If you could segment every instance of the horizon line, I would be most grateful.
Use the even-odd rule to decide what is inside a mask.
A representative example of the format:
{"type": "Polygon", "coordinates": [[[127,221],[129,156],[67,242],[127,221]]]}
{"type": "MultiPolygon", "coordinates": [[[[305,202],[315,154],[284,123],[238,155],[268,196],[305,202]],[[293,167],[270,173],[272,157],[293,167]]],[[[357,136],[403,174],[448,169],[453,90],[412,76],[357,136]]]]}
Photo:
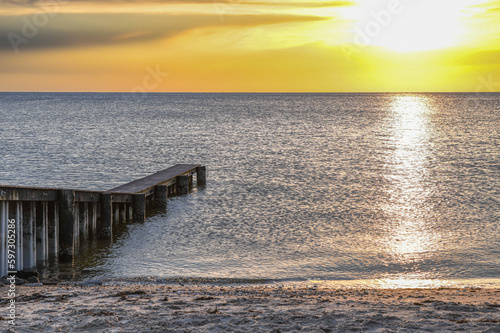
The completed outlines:
{"type": "Polygon", "coordinates": [[[85,94],[89,93],[102,94],[109,94],[113,93],[120,94],[176,94],[440,94],[453,93],[476,94],[484,94],[489,93],[496,94],[500,93],[500,91],[421,91],[344,91],[334,91],[328,92],[320,91],[316,92],[306,91],[295,91],[291,92],[275,91],[196,91],[176,91],[154,92],[156,91],[144,92],[118,91],[0,91],[0,93],[80,93],[85,94]]]}

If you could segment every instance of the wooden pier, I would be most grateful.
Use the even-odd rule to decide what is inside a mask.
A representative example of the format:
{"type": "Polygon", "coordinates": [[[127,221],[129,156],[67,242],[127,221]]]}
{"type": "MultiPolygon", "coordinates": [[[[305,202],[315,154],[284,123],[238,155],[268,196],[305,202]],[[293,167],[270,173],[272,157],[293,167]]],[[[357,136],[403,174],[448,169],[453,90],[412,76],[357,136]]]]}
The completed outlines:
{"type": "Polygon", "coordinates": [[[142,222],[153,207],[166,210],[167,198],[171,196],[187,194],[193,186],[193,176],[196,175],[196,186],[204,186],[206,182],[206,168],[197,164],[178,164],[172,167],[107,191],[92,191],[68,189],[10,186],[0,186],[0,278],[11,272],[36,268],[37,262],[48,260],[49,256],[55,256],[61,261],[71,261],[82,243],[92,239],[111,239],[118,224],[134,221],[142,222]]]}

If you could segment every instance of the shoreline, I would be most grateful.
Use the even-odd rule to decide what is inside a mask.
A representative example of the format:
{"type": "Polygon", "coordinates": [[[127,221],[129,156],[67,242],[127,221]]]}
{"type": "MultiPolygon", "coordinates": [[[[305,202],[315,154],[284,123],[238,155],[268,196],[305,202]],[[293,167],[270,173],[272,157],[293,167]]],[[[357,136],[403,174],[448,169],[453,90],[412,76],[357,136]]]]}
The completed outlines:
{"type": "Polygon", "coordinates": [[[8,285],[0,286],[0,305],[3,309],[0,322],[7,332],[173,332],[394,332],[414,332],[429,331],[452,332],[460,331],[493,333],[500,332],[500,288],[370,289],[344,289],[313,286],[306,287],[286,285],[190,284],[175,283],[163,284],[143,282],[104,283],[97,281],[88,283],[66,282],[40,286],[24,285],[16,286],[16,326],[7,325],[8,285]]]}

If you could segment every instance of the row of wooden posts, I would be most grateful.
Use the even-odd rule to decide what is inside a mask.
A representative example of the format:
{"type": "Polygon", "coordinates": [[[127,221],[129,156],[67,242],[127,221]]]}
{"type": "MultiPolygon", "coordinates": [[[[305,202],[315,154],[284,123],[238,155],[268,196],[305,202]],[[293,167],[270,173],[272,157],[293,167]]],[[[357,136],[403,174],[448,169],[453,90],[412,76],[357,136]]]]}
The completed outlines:
{"type": "Polygon", "coordinates": [[[59,261],[71,261],[78,252],[81,243],[95,239],[111,239],[119,222],[143,222],[152,208],[166,209],[168,196],[187,194],[193,186],[193,176],[196,175],[196,183],[198,187],[206,185],[206,167],[194,164],[178,164],[178,165],[108,191],[90,191],[84,190],[7,186],[0,186],[0,278],[8,273],[35,268],[38,263],[45,261],[51,256],[57,257],[59,261]]]}

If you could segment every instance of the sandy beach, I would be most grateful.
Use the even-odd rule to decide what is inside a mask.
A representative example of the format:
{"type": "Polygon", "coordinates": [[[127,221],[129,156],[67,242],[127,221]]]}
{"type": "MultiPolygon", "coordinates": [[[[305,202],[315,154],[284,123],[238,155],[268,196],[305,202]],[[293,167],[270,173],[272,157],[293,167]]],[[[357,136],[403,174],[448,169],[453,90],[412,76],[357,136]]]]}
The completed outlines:
{"type": "Polygon", "coordinates": [[[101,285],[80,285],[76,283],[60,283],[54,285],[32,286],[16,286],[16,326],[9,325],[6,317],[8,302],[7,296],[8,286],[0,286],[2,313],[0,322],[4,332],[319,332],[471,332],[500,332],[500,289],[391,289],[365,290],[331,289],[314,286],[308,287],[269,285],[197,285],[134,283],[105,283],[101,285]]]}

